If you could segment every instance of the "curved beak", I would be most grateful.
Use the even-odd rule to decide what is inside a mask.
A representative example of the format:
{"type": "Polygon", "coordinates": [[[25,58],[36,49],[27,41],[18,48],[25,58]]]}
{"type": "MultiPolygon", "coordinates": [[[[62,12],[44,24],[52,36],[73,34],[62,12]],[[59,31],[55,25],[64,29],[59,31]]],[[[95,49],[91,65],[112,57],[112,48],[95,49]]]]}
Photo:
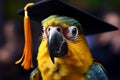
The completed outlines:
{"type": "Polygon", "coordinates": [[[56,30],[55,29],[51,29],[49,33],[48,40],[48,48],[50,56],[51,59],[54,64],[54,57],[61,57],[67,54],[67,44],[65,39],[63,35],[56,30]]]}

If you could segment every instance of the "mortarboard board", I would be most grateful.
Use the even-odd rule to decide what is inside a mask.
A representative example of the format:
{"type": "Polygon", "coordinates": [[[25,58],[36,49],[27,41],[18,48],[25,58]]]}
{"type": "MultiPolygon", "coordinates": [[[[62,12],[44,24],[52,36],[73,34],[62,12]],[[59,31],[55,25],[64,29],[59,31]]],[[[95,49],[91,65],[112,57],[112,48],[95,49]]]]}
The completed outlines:
{"type": "Polygon", "coordinates": [[[32,50],[31,32],[30,27],[29,18],[40,23],[41,23],[41,21],[51,15],[55,15],[66,16],[71,17],[77,20],[81,24],[85,35],[89,35],[94,34],[105,32],[116,30],[118,29],[112,25],[109,24],[88,13],[82,10],[75,8],[72,6],[62,1],[58,0],[43,0],[38,2],[33,4],[34,3],[31,3],[25,6],[25,8],[20,10],[18,13],[21,15],[25,16],[24,21],[25,37],[25,45],[23,54],[22,58],[18,61],[15,63],[17,63],[21,62],[23,58],[27,58],[24,56],[30,56],[29,58],[25,59],[24,60],[22,64],[22,66],[26,69],[30,69],[28,68],[32,67],[32,63],[31,58],[32,58],[31,53],[33,51],[29,51],[32,50]]]}
{"type": "MultiPolygon", "coordinates": [[[[32,20],[36,21],[40,23],[41,23],[41,21],[51,15],[55,15],[56,14],[62,16],[66,16],[71,17],[79,21],[80,23],[83,27],[84,34],[87,35],[95,34],[109,31],[116,30],[117,28],[112,25],[109,24],[105,22],[90,14],[82,10],[75,8],[72,6],[62,1],[58,0],[43,0],[41,1],[36,3],[32,6],[28,7],[28,14],[32,20]]],[[[19,14],[24,16],[24,10],[21,10],[18,12],[19,14]]]]}

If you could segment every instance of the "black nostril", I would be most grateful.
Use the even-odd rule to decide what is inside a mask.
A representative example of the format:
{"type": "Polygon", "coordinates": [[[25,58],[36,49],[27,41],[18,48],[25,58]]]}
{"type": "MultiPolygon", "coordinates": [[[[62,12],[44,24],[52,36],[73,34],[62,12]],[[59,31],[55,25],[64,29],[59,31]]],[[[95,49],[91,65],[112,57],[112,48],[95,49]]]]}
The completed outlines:
{"type": "Polygon", "coordinates": [[[57,30],[59,32],[63,31],[62,30],[62,29],[58,27],[57,30]]]}

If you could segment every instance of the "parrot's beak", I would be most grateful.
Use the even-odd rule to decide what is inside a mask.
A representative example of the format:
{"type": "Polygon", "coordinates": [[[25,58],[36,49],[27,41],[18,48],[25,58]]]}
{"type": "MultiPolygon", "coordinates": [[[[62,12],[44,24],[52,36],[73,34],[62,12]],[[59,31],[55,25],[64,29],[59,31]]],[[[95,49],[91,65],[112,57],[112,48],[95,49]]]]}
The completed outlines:
{"type": "Polygon", "coordinates": [[[54,57],[57,57],[58,58],[63,56],[67,54],[67,45],[66,41],[64,37],[61,33],[54,29],[51,29],[49,33],[48,40],[48,48],[50,56],[51,59],[54,64],[54,57]]]}

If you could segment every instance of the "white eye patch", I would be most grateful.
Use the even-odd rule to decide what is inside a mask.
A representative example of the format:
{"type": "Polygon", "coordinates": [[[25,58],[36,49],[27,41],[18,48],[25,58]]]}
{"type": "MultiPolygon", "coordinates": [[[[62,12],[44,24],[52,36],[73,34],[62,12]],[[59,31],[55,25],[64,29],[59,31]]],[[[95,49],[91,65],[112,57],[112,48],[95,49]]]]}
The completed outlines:
{"type": "Polygon", "coordinates": [[[78,28],[75,26],[70,26],[69,25],[68,30],[66,37],[71,40],[75,40],[78,36],[78,28]]]}

